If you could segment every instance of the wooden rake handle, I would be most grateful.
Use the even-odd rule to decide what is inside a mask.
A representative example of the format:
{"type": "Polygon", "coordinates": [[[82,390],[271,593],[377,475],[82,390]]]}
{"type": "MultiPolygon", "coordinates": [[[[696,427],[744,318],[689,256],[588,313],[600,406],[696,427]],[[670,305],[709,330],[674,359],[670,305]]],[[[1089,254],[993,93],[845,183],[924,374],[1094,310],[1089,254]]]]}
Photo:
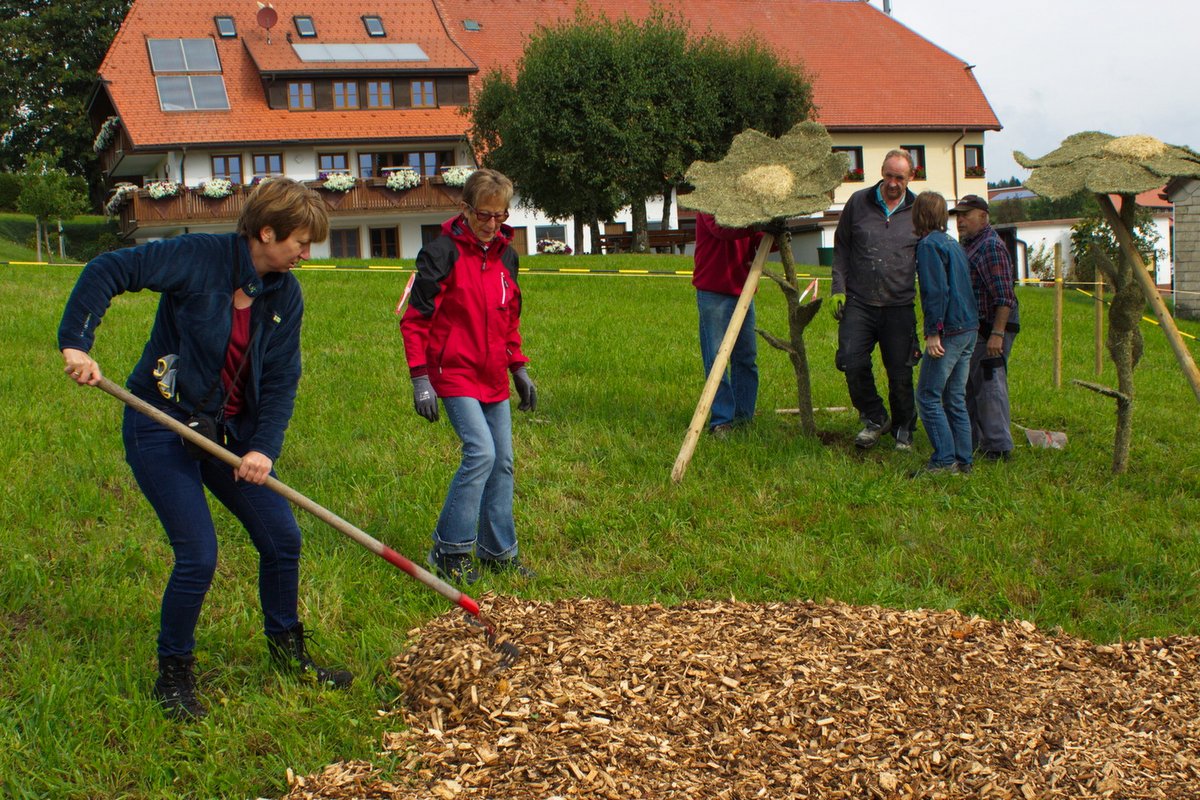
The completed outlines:
{"type": "MultiPolygon", "coordinates": [[[[457,589],[398,553],[334,513],[273,477],[268,476],[265,485],[295,505],[303,509],[400,569],[424,585],[440,594],[473,616],[482,619],[477,602],[457,589]]],[[[220,445],[193,430],[183,423],[127,391],[107,378],[102,378],[97,387],[120,400],[130,407],[177,433],[184,439],[235,469],[241,464],[241,458],[220,445]]]]}
{"type": "Polygon", "coordinates": [[[694,414],[685,436],[683,444],[672,469],[671,478],[676,484],[681,481],[693,455],[706,422],[733,348],[755,293],[766,260],[776,239],[772,233],[765,233],[759,244],[756,254],[702,392],[694,414]]]}

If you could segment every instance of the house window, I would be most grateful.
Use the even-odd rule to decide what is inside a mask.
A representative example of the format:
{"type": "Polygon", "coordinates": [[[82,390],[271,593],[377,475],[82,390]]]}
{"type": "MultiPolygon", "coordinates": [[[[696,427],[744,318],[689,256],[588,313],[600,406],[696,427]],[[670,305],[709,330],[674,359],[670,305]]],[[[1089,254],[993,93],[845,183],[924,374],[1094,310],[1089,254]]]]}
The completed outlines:
{"type": "Polygon", "coordinates": [[[386,35],[381,18],[377,16],[363,16],[362,20],[369,36],[374,37],[384,37],[386,35]]]}
{"type": "Polygon", "coordinates": [[[399,258],[398,235],[397,228],[392,227],[386,228],[369,228],[369,234],[371,251],[370,255],[374,258],[399,258]]]}
{"type": "Polygon", "coordinates": [[[237,33],[233,17],[228,16],[218,16],[214,18],[219,38],[236,38],[237,33]]]}
{"type": "Polygon", "coordinates": [[[477,32],[482,30],[482,23],[473,19],[464,19],[463,26],[466,31],[477,32]]]}
{"type": "Polygon", "coordinates": [[[439,174],[441,167],[452,165],[453,155],[452,151],[441,151],[439,152],[414,152],[405,154],[407,159],[405,165],[410,167],[425,177],[433,177],[439,174]]]}
{"type": "Polygon", "coordinates": [[[358,157],[359,175],[364,178],[384,176],[388,169],[406,165],[405,154],[397,152],[382,152],[378,153],[360,153],[358,157]]]}
{"type": "Polygon", "coordinates": [[[359,233],[359,228],[349,228],[345,229],[330,229],[330,238],[331,258],[360,258],[359,233]]]}
{"type": "Polygon", "coordinates": [[[348,162],[346,153],[322,153],[318,155],[318,169],[319,177],[324,177],[327,173],[336,172],[348,172],[348,162]]]}
{"type": "Polygon", "coordinates": [[[551,239],[564,242],[566,241],[565,225],[547,225],[545,226],[535,226],[535,232],[536,240],[539,241],[546,239],[551,239]]]}
{"type": "Polygon", "coordinates": [[[310,16],[294,16],[293,19],[295,27],[299,36],[307,38],[315,37],[317,35],[313,21],[310,16]]]}
{"type": "Polygon", "coordinates": [[[442,228],[441,224],[427,224],[420,227],[422,243],[422,247],[426,247],[439,237],[442,232],[442,228]]]}
{"type": "Polygon", "coordinates": [[[434,81],[429,80],[411,82],[411,103],[412,107],[436,107],[437,103],[434,88],[434,81]]]}
{"type": "Polygon", "coordinates": [[[964,151],[965,177],[972,178],[981,178],[985,177],[983,145],[965,145],[964,151]]]}
{"type": "Polygon", "coordinates": [[[267,177],[283,175],[282,160],[282,154],[276,153],[270,153],[268,154],[255,154],[252,156],[253,164],[253,180],[257,182],[267,177]]]}
{"type": "Polygon", "coordinates": [[[914,170],[913,180],[921,181],[926,180],[926,172],[925,147],[920,145],[901,145],[901,149],[907,151],[912,159],[914,170]]]}
{"type": "Polygon", "coordinates": [[[390,81],[367,81],[367,104],[368,108],[389,108],[393,107],[392,94],[392,85],[390,81]]]}
{"type": "Polygon", "coordinates": [[[863,153],[862,147],[850,146],[844,146],[842,147],[833,147],[832,150],[835,154],[841,154],[847,159],[847,170],[843,181],[852,182],[864,182],[863,153]]]}
{"type": "Polygon", "coordinates": [[[242,184],[242,168],[240,155],[213,155],[212,160],[212,175],[214,179],[226,179],[235,184],[242,184]]]}
{"type": "Polygon", "coordinates": [[[313,84],[310,82],[290,82],[288,85],[288,108],[294,110],[312,110],[314,107],[313,92],[313,84]]]}
{"type": "Polygon", "coordinates": [[[349,81],[350,82],[336,81],[333,84],[334,109],[355,109],[359,107],[357,90],[358,86],[357,82],[349,81]]]}

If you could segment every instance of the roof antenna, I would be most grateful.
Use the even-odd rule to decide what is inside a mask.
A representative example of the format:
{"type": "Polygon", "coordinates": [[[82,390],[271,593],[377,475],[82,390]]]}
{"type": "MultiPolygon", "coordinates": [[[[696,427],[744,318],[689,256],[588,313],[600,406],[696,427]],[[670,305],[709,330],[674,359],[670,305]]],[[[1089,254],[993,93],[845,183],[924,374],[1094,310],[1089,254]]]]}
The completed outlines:
{"type": "Polygon", "coordinates": [[[271,45],[270,29],[278,22],[278,15],[270,2],[266,3],[258,2],[259,9],[256,15],[256,20],[260,27],[264,28],[267,32],[267,43],[271,45]]]}

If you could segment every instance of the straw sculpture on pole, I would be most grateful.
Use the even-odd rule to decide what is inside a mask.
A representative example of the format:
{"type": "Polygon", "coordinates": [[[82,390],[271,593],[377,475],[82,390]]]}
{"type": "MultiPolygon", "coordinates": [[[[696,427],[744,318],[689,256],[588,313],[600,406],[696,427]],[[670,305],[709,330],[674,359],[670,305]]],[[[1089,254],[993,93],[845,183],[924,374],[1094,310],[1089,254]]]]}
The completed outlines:
{"type": "Polygon", "coordinates": [[[1025,186],[1038,194],[1051,199],[1063,198],[1084,190],[1093,192],[1121,250],[1116,265],[1096,248],[1096,262],[1116,291],[1112,304],[1106,346],[1116,367],[1118,385],[1115,389],[1080,381],[1074,383],[1117,399],[1117,424],[1114,444],[1113,471],[1119,473],[1127,469],[1132,429],[1133,373],[1142,354],[1143,342],[1139,324],[1145,304],[1149,303],[1197,397],[1200,401],[1200,374],[1132,238],[1137,193],[1161,187],[1173,177],[1200,177],[1200,154],[1186,147],[1169,145],[1147,135],[1116,137],[1100,132],[1082,132],[1066,138],[1058,149],[1036,160],[1014,151],[1015,161],[1033,172],[1025,186]],[[1121,207],[1118,211],[1111,198],[1113,194],[1121,196],[1121,207]]]}
{"type": "Polygon", "coordinates": [[[833,190],[841,183],[846,171],[845,158],[832,152],[832,141],[824,127],[814,122],[802,122],[777,139],[751,129],[744,131],[734,139],[726,156],[720,162],[693,162],[685,176],[695,190],[679,200],[684,207],[711,214],[721,226],[733,228],[756,227],[765,232],[760,244],[672,471],[672,480],[679,483],[695,450],[737,335],[763,272],[780,286],[787,298],[790,342],[757,330],[771,345],[788,353],[796,375],[802,426],[807,434],[814,434],[809,371],[802,331],[820,308],[820,299],[803,304],[791,251],[791,239],[784,222],[789,218],[825,211],[831,203],[833,190]],[[778,240],[783,277],[764,268],[767,256],[778,240]]]}

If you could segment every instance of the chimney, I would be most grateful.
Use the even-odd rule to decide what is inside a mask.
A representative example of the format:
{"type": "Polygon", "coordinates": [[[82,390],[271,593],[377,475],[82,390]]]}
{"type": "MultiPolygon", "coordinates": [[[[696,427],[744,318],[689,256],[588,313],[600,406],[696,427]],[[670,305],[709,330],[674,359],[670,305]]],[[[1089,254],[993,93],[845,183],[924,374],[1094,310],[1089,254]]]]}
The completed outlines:
{"type": "Polygon", "coordinates": [[[883,9],[884,13],[890,16],[892,12],[891,9],[891,0],[883,0],[883,9]]]}

